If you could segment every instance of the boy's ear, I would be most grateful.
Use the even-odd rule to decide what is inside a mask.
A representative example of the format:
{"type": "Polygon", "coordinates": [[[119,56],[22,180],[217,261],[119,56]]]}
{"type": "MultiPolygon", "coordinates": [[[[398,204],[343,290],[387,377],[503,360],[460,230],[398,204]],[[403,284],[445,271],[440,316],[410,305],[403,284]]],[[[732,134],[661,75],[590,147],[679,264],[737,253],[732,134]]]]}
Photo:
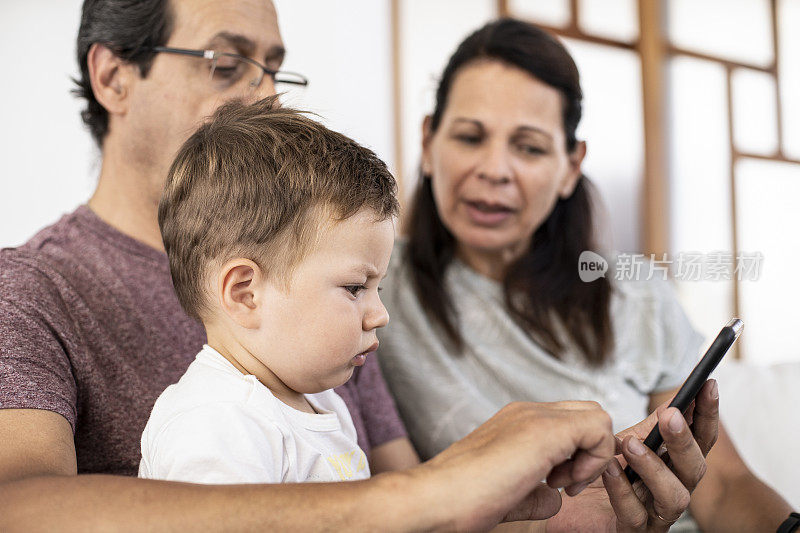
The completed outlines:
{"type": "Polygon", "coordinates": [[[222,309],[227,316],[240,326],[249,329],[257,329],[260,325],[260,320],[257,312],[257,304],[256,289],[263,273],[256,263],[249,259],[237,258],[226,262],[222,267],[219,273],[217,285],[217,295],[222,309]]]}

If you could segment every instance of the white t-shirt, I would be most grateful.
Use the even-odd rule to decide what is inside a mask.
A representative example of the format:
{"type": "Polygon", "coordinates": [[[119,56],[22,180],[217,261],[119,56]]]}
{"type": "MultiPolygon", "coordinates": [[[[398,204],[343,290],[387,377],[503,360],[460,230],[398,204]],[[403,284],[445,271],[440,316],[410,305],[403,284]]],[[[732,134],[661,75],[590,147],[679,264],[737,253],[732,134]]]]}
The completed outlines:
{"type": "Polygon", "coordinates": [[[355,428],[344,401],[332,390],[305,396],[319,414],[301,412],[281,402],[254,375],[244,375],[214,349],[205,344],[179,382],[168,387],[157,400],[142,436],[142,456],[138,477],[210,484],[243,483],[316,482],[367,479],[370,475],[366,456],[357,444],[355,428]]]}

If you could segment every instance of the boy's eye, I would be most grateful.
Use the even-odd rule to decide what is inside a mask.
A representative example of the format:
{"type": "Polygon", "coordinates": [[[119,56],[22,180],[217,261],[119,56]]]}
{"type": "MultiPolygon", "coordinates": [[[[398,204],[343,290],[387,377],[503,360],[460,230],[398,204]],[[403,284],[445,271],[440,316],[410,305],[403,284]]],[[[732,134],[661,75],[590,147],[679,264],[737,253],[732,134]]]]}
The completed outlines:
{"type": "Polygon", "coordinates": [[[366,288],[363,284],[358,284],[360,285],[350,285],[344,286],[345,290],[347,290],[353,297],[357,296],[360,292],[366,288]]]}

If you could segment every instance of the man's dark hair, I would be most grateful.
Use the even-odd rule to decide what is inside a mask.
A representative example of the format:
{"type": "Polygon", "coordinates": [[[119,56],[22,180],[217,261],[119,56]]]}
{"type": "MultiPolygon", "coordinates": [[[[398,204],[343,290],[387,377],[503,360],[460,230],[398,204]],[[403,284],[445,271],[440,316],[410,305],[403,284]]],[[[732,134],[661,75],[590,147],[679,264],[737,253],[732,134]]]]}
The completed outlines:
{"type": "Polygon", "coordinates": [[[92,91],[87,61],[89,50],[93,44],[98,43],[106,46],[119,57],[138,66],[142,77],[147,76],[154,54],[152,47],[166,44],[172,30],[173,19],[168,0],[84,0],[81,21],[77,39],[77,58],[81,74],[79,79],[74,79],[77,86],[72,93],[87,100],[86,108],[81,112],[81,117],[97,144],[101,147],[108,130],[108,113],[98,101],[92,91]]]}

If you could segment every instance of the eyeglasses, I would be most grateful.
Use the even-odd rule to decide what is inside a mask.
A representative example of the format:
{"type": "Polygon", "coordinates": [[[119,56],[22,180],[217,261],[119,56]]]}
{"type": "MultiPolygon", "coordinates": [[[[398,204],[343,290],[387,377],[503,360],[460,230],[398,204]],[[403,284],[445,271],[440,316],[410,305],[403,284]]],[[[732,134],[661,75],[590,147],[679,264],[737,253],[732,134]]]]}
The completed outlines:
{"type": "Polygon", "coordinates": [[[158,46],[151,48],[153,52],[184,55],[202,58],[209,60],[210,64],[209,78],[217,90],[223,91],[245,80],[249,89],[254,90],[259,87],[265,75],[269,76],[276,88],[283,83],[293,86],[307,86],[309,82],[306,77],[298,73],[273,70],[252,59],[238,54],[218,52],[211,50],[199,50],[165,47],[158,46]]]}

